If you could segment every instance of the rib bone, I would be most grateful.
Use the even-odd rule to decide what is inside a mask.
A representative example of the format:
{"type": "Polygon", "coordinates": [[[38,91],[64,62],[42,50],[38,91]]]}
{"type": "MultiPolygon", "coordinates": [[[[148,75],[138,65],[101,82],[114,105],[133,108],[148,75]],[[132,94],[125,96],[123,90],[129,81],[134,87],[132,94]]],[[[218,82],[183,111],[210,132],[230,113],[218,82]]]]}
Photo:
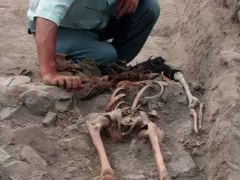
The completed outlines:
{"type": "Polygon", "coordinates": [[[95,146],[98,152],[100,158],[101,164],[101,174],[99,178],[97,179],[102,179],[107,178],[110,180],[115,180],[114,176],[114,172],[109,163],[103,144],[100,134],[101,129],[109,127],[110,123],[110,121],[107,117],[96,115],[95,117],[91,117],[87,122],[87,126],[89,131],[92,138],[93,143],[95,146]],[[96,118],[93,121],[92,118],[96,118]]]}
{"type": "Polygon", "coordinates": [[[108,112],[112,110],[115,103],[120,99],[126,96],[126,94],[120,94],[118,95],[113,98],[112,98],[107,106],[105,111],[108,112]]]}
{"type": "Polygon", "coordinates": [[[152,83],[154,83],[160,86],[161,91],[159,91],[161,92],[156,95],[147,97],[144,98],[148,100],[149,99],[155,99],[160,97],[160,95],[161,97],[164,91],[164,86],[162,82],[160,81],[152,81],[152,83]]]}
{"type": "Polygon", "coordinates": [[[158,169],[160,180],[171,180],[171,178],[168,174],[164,161],[160,147],[160,143],[163,139],[163,133],[157,126],[157,125],[149,121],[148,126],[147,124],[148,128],[147,130],[142,130],[139,134],[140,137],[144,137],[148,136],[152,145],[153,150],[154,154],[158,169]]]}
{"type": "Polygon", "coordinates": [[[197,97],[193,96],[191,92],[190,91],[189,87],[182,73],[180,72],[178,72],[174,74],[174,80],[179,81],[183,86],[185,90],[186,94],[188,98],[189,106],[189,108],[195,108],[199,103],[199,99],[197,97]]]}
{"type": "Polygon", "coordinates": [[[150,87],[151,87],[151,85],[147,85],[145,86],[140,90],[135,98],[133,103],[132,106],[132,110],[135,110],[140,99],[142,95],[145,91],[147,89],[150,87]]]}

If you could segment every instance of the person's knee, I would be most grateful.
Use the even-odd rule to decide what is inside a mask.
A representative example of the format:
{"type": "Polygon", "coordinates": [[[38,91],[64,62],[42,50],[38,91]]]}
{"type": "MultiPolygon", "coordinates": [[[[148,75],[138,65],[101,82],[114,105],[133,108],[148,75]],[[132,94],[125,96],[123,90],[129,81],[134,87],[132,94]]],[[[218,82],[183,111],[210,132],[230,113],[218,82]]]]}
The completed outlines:
{"type": "Polygon", "coordinates": [[[158,1],[159,0],[144,0],[146,4],[146,6],[148,9],[148,16],[150,20],[156,22],[158,19],[160,15],[160,5],[158,1]]]}
{"type": "Polygon", "coordinates": [[[114,47],[110,46],[112,47],[108,47],[101,49],[100,53],[102,54],[98,56],[101,57],[98,63],[103,64],[109,64],[116,61],[118,57],[117,52],[114,47]]]}

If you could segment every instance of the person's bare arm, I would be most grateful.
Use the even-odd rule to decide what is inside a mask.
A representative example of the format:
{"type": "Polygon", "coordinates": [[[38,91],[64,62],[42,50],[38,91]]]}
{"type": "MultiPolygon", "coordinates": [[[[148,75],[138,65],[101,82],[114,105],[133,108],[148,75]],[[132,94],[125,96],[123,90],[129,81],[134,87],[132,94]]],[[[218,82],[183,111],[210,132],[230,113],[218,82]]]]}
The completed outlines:
{"type": "Polygon", "coordinates": [[[36,23],[36,44],[37,48],[38,58],[40,62],[40,70],[41,76],[43,76],[47,74],[52,72],[56,72],[56,46],[57,28],[58,28],[56,24],[46,19],[41,18],[37,18],[36,23]]]}
{"type": "Polygon", "coordinates": [[[68,90],[82,88],[81,79],[78,77],[61,75],[57,73],[56,60],[56,47],[57,29],[58,29],[57,25],[53,22],[49,20],[42,18],[38,17],[36,21],[36,42],[38,58],[40,63],[40,72],[42,79],[45,84],[49,84],[59,86],[68,90]]]}

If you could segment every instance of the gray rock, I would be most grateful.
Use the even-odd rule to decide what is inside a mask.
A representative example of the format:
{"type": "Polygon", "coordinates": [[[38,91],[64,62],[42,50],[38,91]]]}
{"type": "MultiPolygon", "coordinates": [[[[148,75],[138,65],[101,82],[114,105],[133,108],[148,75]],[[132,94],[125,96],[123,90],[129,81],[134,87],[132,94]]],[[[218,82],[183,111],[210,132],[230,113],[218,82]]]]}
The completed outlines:
{"type": "Polygon", "coordinates": [[[43,121],[43,125],[47,127],[52,125],[56,122],[57,116],[57,114],[52,112],[48,112],[46,116],[43,121]]]}
{"type": "Polygon", "coordinates": [[[20,101],[29,109],[31,113],[38,115],[41,115],[48,112],[49,111],[54,110],[57,108],[56,107],[61,110],[68,108],[68,106],[66,106],[66,104],[68,105],[71,100],[72,102],[73,93],[67,92],[57,87],[53,86],[49,86],[42,84],[33,84],[30,86],[29,84],[28,89],[28,90],[24,92],[20,95],[20,101]],[[66,102],[65,103],[64,107],[62,102],[66,102]]]}
{"type": "Polygon", "coordinates": [[[18,110],[18,108],[12,107],[7,107],[3,109],[2,109],[0,113],[0,120],[3,120],[10,117],[10,116],[18,110]]]}
{"type": "Polygon", "coordinates": [[[25,92],[20,95],[20,100],[30,111],[32,113],[36,115],[41,115],[49,111],[54,109],[55,103],[53,97],[49,96],[50,95],[46,92],[42,92],[37,90],[30,90],[25,92]]]}
{"type": "Polygon", "coordinates": [[[73,103],[73,100],[72,99],[68,99],[66,100],[61,100],[56,102],[55,105],[55,109],[60,112],[64,112],[70,109],[73,103]]]}
{"type": "Polygon", "coordinates": [[[34,149],[28,146],[24,146],[21,153],[21,158],[24,160],[26,160],[38,170],[46,172],[47,170],[47,163],[38,155],[34,149]]]}
{"type": "Polygon", "coordinates": [[[9,176],[10,176],[12,180],[28,180],[30,177],[32,173],[32,169],[31,168],[27,163],[20,161],[14,161],[10,163],[5,166],[4,167],[9,174],[9,176]]]}
{"type": "Polygon", "coordinates": [[[31,82],[31,78],[27,76],[14,76],[14,78],[10,84],[9,85],[10,87],[15,86],[22,84],[26,84],[31,82]]]}
{"type": "Polygon", "coordinates": [[[18,128],[14,130],[12,130],[11,144],[23,144],[27,145],[31,144],[31,145],[38,153],[42,153],[43,155],[48,156],[54,155],[54,149],[53,145],[48,139],[45,134],[41,129],[39,126],[33,125],[28,126],[23,128],[18,128]]]}
{"type": "Polygon", "coordinates": [[[21,103],[17,97],[19,97],[23,92],[27,90],[27,88],[25,87],[20,86],[6,87],[1,87],[0,85],[0,97],[1,101],[0,103],[5,107],[13,107],[17,105],[21,105],[19,104],[21,103]]]}
{"type": "Polygon", "coordinates": [[[182,173],[186,173],[196,168],[197,167],[192,159],[190,155],[186,154],[188,155],[179,156],[181,157],[174,159],[169,163],[169,167],[171,167],[173,171],[176,171],[182,173]]]}
{"type": "Polygon", "coordinates": [[[145,180],[149,179],[147,178],[143,175],[137,175],[132,174],[124,176],[124,179],[131,180],[145,180]]]}
{"type": "Polygon", "coordinates": [[[0,148],[0,164],[4,162],[10,158],[11,157],[4,149],[0,148]]]}

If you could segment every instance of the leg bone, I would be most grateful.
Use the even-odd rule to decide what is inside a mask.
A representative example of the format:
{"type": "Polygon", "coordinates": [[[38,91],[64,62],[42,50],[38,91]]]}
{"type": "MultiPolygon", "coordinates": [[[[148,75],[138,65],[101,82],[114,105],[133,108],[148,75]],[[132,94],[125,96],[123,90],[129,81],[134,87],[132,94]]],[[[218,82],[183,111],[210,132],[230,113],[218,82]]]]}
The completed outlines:
{"type": "Polygon", "coordinates": [[[157,165],[160,177],[160,180],[171,180],[171,178],[168,174],[164,161],[160,147],[160,142],[162,142],[164,134],[163,133],[157,126],[157,125],[151,122],[148,123],[148,128],[147,130],[143,130],[139,133],[140,137],[143,137],[148,136],[152,145],[152,146],[154,153],[155,158],[157,165]]]}
{"type": "Polygon", "coordinates": [[[198,116],[199,114],[198,118],[199,116],[199,126],[198,127],[201,132],[202,128],[202,124],[203,118],[204,104],[202,103],[200,103],[199,112],[198,116]]]}
{"type": "Polygon", "coordinates": [[[112,180],[116,179],[114,177],[114,172],[109,163],[103,144],[100,134],[101,129],[104,128],[108,127],[110,124],[110,120],[106,117],[102,116],[100,117],[96,117],[96,119],[94,120],[89,120],[87,123],[88,129],[90,133],[92,140],[98,152],[100,158],[101,164],[101,175],[99,179],[104,179],[104,177],[112,177],[114,178],[112,178],[108,180],[112,180]]]}
{"type": "Polygon", "coordinates": [[[183,86],[185,90],[186,94],[188,98],[189,104],[189,108],[195,108],[199,103],[199,99],[197,97],[193,96],[191,92],[190,91],[189,87],[182,73],[180,72],[176,73],[174,75],[174,80],[179,81],[183,86]]]}

